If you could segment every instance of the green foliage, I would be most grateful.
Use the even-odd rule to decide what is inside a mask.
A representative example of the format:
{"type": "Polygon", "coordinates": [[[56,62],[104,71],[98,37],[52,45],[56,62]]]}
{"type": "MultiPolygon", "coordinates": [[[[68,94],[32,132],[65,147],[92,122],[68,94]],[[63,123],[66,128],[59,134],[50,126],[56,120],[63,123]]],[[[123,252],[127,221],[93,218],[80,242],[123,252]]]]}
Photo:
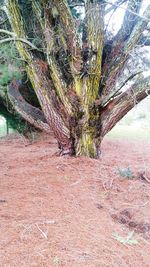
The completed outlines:
{"type": "Polygon", "coordinates": [[[133,178],[133,173],[131,169],[129,168],[131,167],[126,167],[128,168],[118,168],[118,172],[121,176],[126,178],[131,179],[133,178]]]}
{"type": "MultiPolygon", "coordinates": [[[[27,34],[29,39],[32,40],[32,43],[39,48],[42,48],[43,46],[43,37],[41,29],[40,31],[40,26],[38,21],[33,10],[32,5],[32,1],[30,0],[19,0],[19,5],[22,17],[22,18],[24,25],[25,31],[27,34]]],[[[40,3],[42,1],[37,0],[36,1],[40,3]]],[[[43,10],[41,11],[41,15],[42,17],[43,10]]]]}
{"type": "Polygon", "coordinates": [[[12,43],[8,43],[10,44],[5,44],[1,45],[0,50],[0,85],[3,86],[7,85],[10,81],[14,78],[20,79],[22,76],[20,69],[23,65],[23,62],[18,58],[18,54],[14,44],[12,43]]]}
{"type": "Polygon", "coordinates": [[[78,8],[77,7],[77,1],[79,3],[83,3],[83,1],[79,0],[81,1],[78,1],[68,0],[68,4],[70,7],[73,17],[77,19],[78,17],[79,19],[81,15],[78,8]]]}
{"type": "Polygon", "coordinates": [[[26,122],[25,121],[18,113],[11,111],[11,113],[7,111],[5,107],[0,103],[0,116],[2,116],[7,121],[8,127],[14,130],[15,131],[19,132],[19,133],[24,135],[27,136],[29,132],[30,133],[34,132],[35,128],[28,123],[26,122]]]}
{"type": "Polygon", "coordinates": [[[14,78],[20,79],[21,77],[21,73],[15,69],[9,69],[9,66],[3,65],[0,64],[0,85],[4,86],[5,85],[6,85],[14,78]]]}
{"type": "Polygon", "coordinates": [[[17,65],[20,61],[20,59],[18,57],[18,53],[14,43],[12,42],[9,43],[1,44],[0,49],[0,62],[4,61],[7,62],[12,63],[17,62],[17,65]]]}

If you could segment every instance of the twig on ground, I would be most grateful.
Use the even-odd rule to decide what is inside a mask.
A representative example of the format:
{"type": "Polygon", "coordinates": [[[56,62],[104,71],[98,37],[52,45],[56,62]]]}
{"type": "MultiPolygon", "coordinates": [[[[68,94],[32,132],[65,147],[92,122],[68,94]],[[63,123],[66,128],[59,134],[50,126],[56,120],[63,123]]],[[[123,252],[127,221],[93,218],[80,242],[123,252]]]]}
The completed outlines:
{"type": "Polygon", "coordinates": [[[37,222],[36,224],[35,224],[38,229],[41,233],[45,239],[48,239],[48,231],[45,233],[39,226],[37,222]]]}
{"type": "Polygon", "coordinates": [[[147,177],[144,171],[143,173],[141,173],[139,174],[139,178],[142,180],[144,180],[149,183],[150,183],[150,178],[147,177]]]}
{"type": "Polygon", "coordinates": [[[24,229],[25,228],[21,234],[21,239],[23,239],[25,235],[25,233],[29,231],[32,227],[36,226],[41,233],[44,238],[47,239],[48,239],[48,231],[46,234],[39,226],[39,224],[43,224],[41,225],[48,224],[54,224],[55,222],[55,220],[46,220],[44,221],[38,221],[34,223],[31,223],[31,224],[27,226],[23,225],[24,229]]]}

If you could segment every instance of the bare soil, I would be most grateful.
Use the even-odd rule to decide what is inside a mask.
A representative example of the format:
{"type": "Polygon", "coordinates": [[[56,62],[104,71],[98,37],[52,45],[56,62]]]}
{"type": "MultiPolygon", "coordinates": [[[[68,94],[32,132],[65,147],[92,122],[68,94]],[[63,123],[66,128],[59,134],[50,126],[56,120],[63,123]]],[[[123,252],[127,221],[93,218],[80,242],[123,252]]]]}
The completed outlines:
{"type": "Polygon", "coordinates": [[[70,267],[131,267],[150,267],[150,151],[150,142],[105,139],[102,145],[102,154],[99,160],[88,159],[83,157],[79,158],[56,157],[57,147],[56,141],[51,137],[45,136],[31,144],[22,137],[12,135],[0,140],[0,249],[1,253],[0,260],[0,267],[51,267],[55,266],[70,267]],[[127,168],[128,166],[132,172],[134,177],[122,177],[117,169],[127,168]]]}

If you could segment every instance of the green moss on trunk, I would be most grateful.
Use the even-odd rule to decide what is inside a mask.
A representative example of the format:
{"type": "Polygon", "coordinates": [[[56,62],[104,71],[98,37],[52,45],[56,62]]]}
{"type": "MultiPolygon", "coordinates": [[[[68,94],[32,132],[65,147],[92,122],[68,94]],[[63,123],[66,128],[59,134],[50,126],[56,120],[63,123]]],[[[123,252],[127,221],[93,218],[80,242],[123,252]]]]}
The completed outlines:
{"type": "Polygon", "coordinates": [[[83,131],[80,138],[76,144],[75,151],[77,156],[86,156],[92,158],[99,158],[100,152],[100,140],[96,139],[93,134],[93,133],[83,131]]]}

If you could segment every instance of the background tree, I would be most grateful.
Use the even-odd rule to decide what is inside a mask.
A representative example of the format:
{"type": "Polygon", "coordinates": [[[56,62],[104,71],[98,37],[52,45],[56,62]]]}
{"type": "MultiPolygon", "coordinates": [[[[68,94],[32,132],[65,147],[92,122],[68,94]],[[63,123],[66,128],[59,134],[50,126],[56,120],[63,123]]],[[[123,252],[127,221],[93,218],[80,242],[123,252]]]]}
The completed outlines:
{"type": "Polygon", "coordinates": [[[1,12],[5,14],[9,20],[9,24],[0,30],[1,36],[0,44],[14,41],[20,56],[24,63],[25,70],[40,104],[40,108],[35,107],[25,100],[20,91],[21,83],[17,80],[13,80],[8,88],[8,96],[14,107],[25,119],[38,128],[50,132],[51,129],[55,137],[58,141],[62,154],[79,155],[84,155],[95,158],[99,157],[100,145],[103,138],[116,124],[123,116],[150,93],[150,77],[141,74],[145,70],[146,60],[143,55],[139,60],[143,62],[142,67],[134,55],[141,52],[141,47],[149,45],[150,4],[141,14],[145,0],[117,0],[112,3],[102,0],[70,1],[72,0],[48,0],[5,0],[1,5],[1,12]],[[124,19],[122,25],[117,33],[109,32],[108,21],[106,23],[105,17],[112,14],[117,8],[121,8],[125,9],[124,19]],[[136,68],[129,69],[135,60],[136,62],[136,68]]]}

